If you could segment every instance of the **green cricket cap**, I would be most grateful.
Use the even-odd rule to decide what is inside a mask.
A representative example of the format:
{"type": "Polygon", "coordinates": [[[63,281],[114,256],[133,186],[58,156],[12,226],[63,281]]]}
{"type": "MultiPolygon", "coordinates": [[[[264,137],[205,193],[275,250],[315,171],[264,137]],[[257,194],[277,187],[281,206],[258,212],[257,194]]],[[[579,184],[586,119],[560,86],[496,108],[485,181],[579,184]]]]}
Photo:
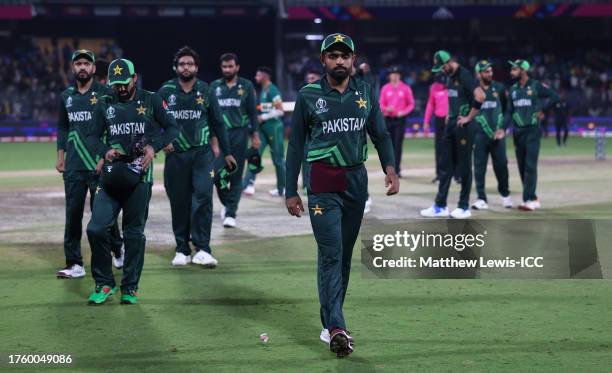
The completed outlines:
{"type": "Polygon", "coordinates": [[[435,52],[433,60],[434,64],[431,70],[432,72],[436,73],[441,71],[443,65],[450,61],[451,57],[451,55],[448,51],[442,50],[437,50],[439,51],[435,52]]]}
{"type": "Polygon", "coordinates": [[[492,67],[492,63],[490,61],[486,60],[479,60],[475,66],[475,72],[479,73],[489,68],[490,67],[492,67]]]}
{"type": "Polygon", "coordinates": [[[135,72],[134,65],[130,60],[124,59],[114,59],[110,64],[108,69],[109,85],[120,84],[128,84],[135,72]]]}
{"type": "Polygon", "coordinates": [[[350,37],[344,34],[339,33],[335,33],[329,35],[325,37],[321,45],[321,53],[328,49],[332,46],[336,44],[342,44],[348,47],[352,53],[355,51],[354,43],[350,37]]]}
{"type": "Polygon", "coordinates": [[[517,67],[523,70],[527,71],[530,69],[530,65],[528,61],[526,60],[519,59],[512,61],[508,61],[509,64],[514,67],[517,67]]]}
{"type": "Polygon", "coordinates": [[[95,63],[95,56],[93,52],[89,50],[84,49],[81,49],[74,51],[72,55],[71,60],[73,62],[82,57],[83,57],[90,60],[90,61],[95,63]]]}

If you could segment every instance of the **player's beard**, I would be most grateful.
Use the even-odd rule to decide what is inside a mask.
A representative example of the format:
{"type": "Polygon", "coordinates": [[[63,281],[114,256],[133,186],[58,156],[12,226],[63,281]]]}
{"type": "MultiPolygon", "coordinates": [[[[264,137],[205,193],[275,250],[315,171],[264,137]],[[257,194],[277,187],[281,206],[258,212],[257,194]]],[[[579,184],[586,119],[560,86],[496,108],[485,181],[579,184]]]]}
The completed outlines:
{"type": "Polygon", "coordinates": [[[482,80],[483,82],[486,86],[490,86],[492,82],[492,78],[484,78],[483,76],[482,80]]]}
{"type": "Polygon", "coordinates": [[[341,67],[337,67],[328,71],[328,73],[332,78],[338,82],[341,82],[345,80],[349,77],[349,69],[341,67]]]}
{"type": "Polygon", "coordinates": [[[226,81],[230,81],[234,79],[237,74],[238,73],[223,73],[224,78],[226,81]]]}
{"type": "Polygon", "coordinates": [[[92,78],[92,74],[89,74],[85,71],[81,71],[76,74],[75,79],[82,85],[84,85],[88,83],[92,78]],[[81,74],[84,73],[86,74],[81,74]]]}
{"type": "Polygon", "coordinates": [[[179,79],[184,82],[188,82],[192,81],[195,77],[195,74],[193,74],[189,72],[190,73],[182,73],[178,75],[179,79]]]}
{"type": "Polygon", "coordinates": [[[119,91],[117,94],[120,101],[123,102],[127,102],[133,94],[136,88],[135,86],[130,87],[132,88],[123,91],[119,91]]]}

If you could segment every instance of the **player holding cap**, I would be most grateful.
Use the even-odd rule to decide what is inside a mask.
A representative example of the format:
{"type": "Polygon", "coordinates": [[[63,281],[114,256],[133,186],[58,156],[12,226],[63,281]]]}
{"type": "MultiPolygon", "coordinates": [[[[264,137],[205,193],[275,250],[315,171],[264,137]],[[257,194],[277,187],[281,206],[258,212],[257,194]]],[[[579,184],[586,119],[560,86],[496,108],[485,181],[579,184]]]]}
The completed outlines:
{"type": "Polygon", "coordinates": [[[507,101],[507,94],[504,86],[500,83],[493,80],[493,71],[492,64],[486,60],[481,60],[475,66],[475,71],[479,79],[480,85],[486,97],[475,120],[478,125],[474,139],[474,171],[476,187],[478,198],[472,205],[472,209],[483,210],[488,209],[487,197],[485,190],[485,178],[489,154],[491,155],[494,172],[498,182],[498,191],[502,198],[502,207],[511,208],[512,204],[508,183],[508,171],[505,140],[504,111],[507,101]]]}
{"type": "Polygon", "coordinates": [[[299,218],[304,211],[302,201],[297,192],[297,181],[304,154],[305,144],[308,150],[307,159],[311,166],[308,190],[308,206],[311,223],[318,248],[318,283],[321,320],[324,328],[320,337],[322,341],[329,341],[330,349],[342,358],[353,352],[353,339],[348,333],[342,309],[348,286],[353,248],[360,228],[367,195],[367,173],[363,162],[367,159],[367,131],[377,149],[385,174],[385,184],[388,188],[387,195],[396,194],[399,190],[399,179],[395,171],[392,144],[373,87],[363,81],[350,77],[350,71],[355,59],[354,44],[350,37],[336,33],[328,36],[322,42],[320,60],[327,73],[319,80],[305,86],[299,91],[296,101],[287,156],[287,182],[286,205],[290,214],[299,218]]]}
{"type": "Polygon", "coordinates": [[[478,113],[485,99],[485,95],[470,71],[463,67],[447,51],[439,50],[434,54],[434,65],[431,72],[437,73],[441,71],[449,77],[448,84],[448,93],[449,107],[441,154],[441,173],[439,177],[438,192],[434,204],[429,208],[420,211],[422,217],[446,217],[450,216],[458,219],[469,218],[471,214],[469,207],[469,197],[472,181],[472,172],[471,168],[474,126],[471,122],[478,113]],[[461,178],[461,189],[458,207],[449,214],[447,203],[448,191],[452,180],[454,164],[457,164],[461,178]],[[454,163],[455,148],[457,148],[458,160],[454,163]]]}
{"type": "Polygon", "coordinates": [[[511,66],[511,78],[516,81],[509,90],[509,101],[507,107],[506,120],[512,123],[516,157],[523,188],[523,201],[518,208],[524,211],[533,211],[542,207],[536,194],[537,176],[537,165],[540,147],[541,131],[539,123],[544,117],[544,113],[559,101],[559,97],[556,92],[534,79],[529,78],[528,72],[530,67],[529,61],[518,59],[514,61],[508,61],[511,66]]]}
{"type": "Polygon", "coordinates": [[[122,221],[125,246],[125,260],[121,285],[121,304],[136,304],[138,285],[144,262],[145,241],[144,230],[151,193],[153,170],[152,164],[155,153],[170,144],[179,135],[175,119],[166,109],[161,97],[157,94],[136,88],[137,76],[132,62],[126,59],[116,59],[109,65],[109,83],[115,92],[104,104],[97,108],[95,124],[88,136],[88,140],[99,156],[104,158],[106,162],[103,167],[102,184],[97,190],[91,219],[87,228],[88,239],[92,250],[91,266],[96,287],[89,298],[89,304],[103,304],[117,291],[110,261],[109,230],[117,218],[119,212],[123,211],[122,221]],[[106,134],[108,140],[107,144],[99,140],[106,134]]]}

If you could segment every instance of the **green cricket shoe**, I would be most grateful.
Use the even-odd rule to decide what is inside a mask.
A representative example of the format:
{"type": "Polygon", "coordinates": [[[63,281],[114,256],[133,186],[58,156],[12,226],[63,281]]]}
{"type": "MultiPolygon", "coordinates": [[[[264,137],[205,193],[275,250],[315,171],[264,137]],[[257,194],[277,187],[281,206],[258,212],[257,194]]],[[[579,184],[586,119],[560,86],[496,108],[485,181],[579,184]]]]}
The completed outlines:
{"type": "Polygon", "coordinates": [[[102,304],[109,300],[113,294],[117,292],[117,287],[111,287],[107,285],[97,285],[94,291],[90,296],[88,300],[88,305],[97,305],[102,304]]]}
{"type": "Polygon", "coordinates": [[[138,295],[137,291],[133,289],[128,289],[130,290],[122,291],[122,293],[120,303],[123,304],[129,305],[138,303],[138,295]]]}

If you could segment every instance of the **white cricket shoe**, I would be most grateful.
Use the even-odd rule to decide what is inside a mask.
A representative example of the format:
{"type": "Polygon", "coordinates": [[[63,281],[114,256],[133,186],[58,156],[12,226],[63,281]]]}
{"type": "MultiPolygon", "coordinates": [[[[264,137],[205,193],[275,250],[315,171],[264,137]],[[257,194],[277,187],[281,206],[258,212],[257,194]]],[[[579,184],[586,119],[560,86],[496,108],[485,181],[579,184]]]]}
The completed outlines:
{"type": "Polygon", "coordinates": [[[223,221],[223,226],[226,228],[235,228],[236,226],[236,222],[235,218],[231,217],[227,216],[229,217],[225,217],[223,221]]]}
{"type": "Polygon", "coordinates": [[[182,253],[178,252],[175,255],[174,259],[172,261],[172,266],[185,266],[190,263],[191,263],[192,260],[190,255],[186,255],[182,253]]]}
{"type": "Polygon", "coordinates": [[[330,339],[330,334],[328,329],[323,328],[321,331],[320,336],[320,341],[329,345],[331,338],[330,339]]]}
{"type": "Polygon", "coordinates": [[[522,203],[521,203],[518,208],[523,211],[535,211],[537,207],[535,201],[526,201],[522,203]]]}
{"type": "Polygon", "coordinates": [[[502,206],[505,208],[512,208],[513,206],[512,200],[510,196],[506,196],[501,198],[502,202],[502,206]]]}
{"type": "Polygon", "coordinates": [[[474,209],[479,210],[487,210],[489,207],[486,201],[482,200],[483,199],[478,199],[473,203],[471,207],[474,209]]]}
{"type": "Polygon", "coordinates": [[[218,262],[212,255],[203,250],[199,250],[194,256],[192,260],[193,264],[198,264],[209,268],[213,268],[217,266],[218,262]]]}
{"type": "Polygon", "coordinates": [[[85,277],[86,273],[84,266],[81,266],[77,264],[73,264],[72,266],[68,266],[61,270],[59,270],[56,274],[57,278],[64,278],[68,279],[75,278],[80,278],[85,277]]]}
{"type": "Polygon", "coordinates": [[[438,217],[449,217],[449,212],[448,207],[440,207],[435,204],[432,205],[432,206],[426,209],[420,211],[420,215],[423,217],[427,217],[431,218],[438,217]]]}
{"type": "Polygon", "coordinates": [[[120,257],[114,257],[116,256],[112,255],[113,266],[114,264],[115,268],[120,269],[122,268],[124,264],[125,252],[125,247],[126,246],[122,245],[120,250],[121,254],[120,257]]]}
{"type": "Polygon", "coordinates": [[[248,196],[253,196],[255,194],[255,190],[254,185],[250,184],[248,186],[244,188],[243,193],[244,194],[248,196]]]}
{"type": "Polygon", "coordinates": [[[472,215],[471,211],[469,209],[455,208],[450,214],[451,217],[455,219],[463,219],[470,218],[472,215]]]}
{"type": "Polygon", "coordinates": [[[269,190],[269,195],[273,197],[282,197],[283,195],[284,194],[280,194],[278,189],[271,189],[273,190],[269,190]]]}
{"type": "Polygon", "coordinates": [[[537,199],[530,202],[532,202],[535,209],[539,209],[541,208],[541,204],[539,198],[535,198],[537,199]]]}
{"type": "MultiPolygon", "coordinates": [[[[365,203],[364,210],[364,214],[366,214],[370,212],[371,211],[372,201],[371,197],[368,197],[368,198],[365,203]]],[[[329,336],[329,333],[328,334],[329,336]]]]}

